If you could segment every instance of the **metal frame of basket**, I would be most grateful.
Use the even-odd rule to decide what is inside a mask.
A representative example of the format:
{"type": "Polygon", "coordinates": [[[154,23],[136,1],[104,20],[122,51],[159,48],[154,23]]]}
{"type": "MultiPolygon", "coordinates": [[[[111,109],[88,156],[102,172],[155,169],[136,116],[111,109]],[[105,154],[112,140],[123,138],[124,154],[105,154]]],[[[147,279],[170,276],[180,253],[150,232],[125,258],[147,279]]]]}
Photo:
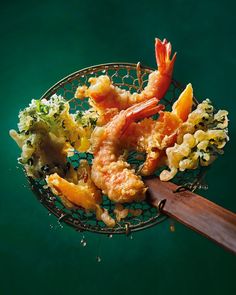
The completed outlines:
{"type": "MultiPolygon", "coordinates": [[[[50,189],[45,185],[45,179],[33,179],[28,177],[31,188],[41,203],[60,220],[80,231],[88,231],[105,234],[127,234],[148,228],[164,221],[167,217],[160,212],[164,204],[159,204],[159,210],[145,202],[128,204],[129,208],[136,209],[142,209],[142,214],[136,217],[128,215],[125,219],[117,223],[114,228],[109,228],[101,221],[97,220],[94,213],[86,212],[82,209],[72,210],[68,210],[62,203],[59,198],[52,193],[50,189]]],[[[70,101],[70,108],[72,111],[79,110],[84,110],[89,108],[88,100],[79,100],[74,98],[74,93],[79,85],[87,84],[90,77],[102,75],[108,75],[114,84],[132,92],[137,92],[142,91],[148,81],[148,76],[154,69],[131,63],[109,63],[89,67],[75,72],[64,78],[51,87],[41,98],[48,99],[54,94],[62,95],[66,99],[70,101]]],[[[199,170],[184,172],[174,178],[176,183],[186,188],[186,184],[191,184],[190,190],[194,189],[193,183],[197,183],[203,173],[199,170]]],[[[179,83],[173,80],[171,84],[168,92],[162,100],[162,103],[169,109],[180,92],[182,88],[179,83]]],[[[81,159],[86,159],[91,163],[92,159],[92,155],[88,153],[76,153],[73,159],[75,165],[81,159]]],[[[110,201],[107,197],[105,197],[102,206],[107,209],[111,215],[114,208],[114,203],[110,201]]],[[[139,161],[135,158],[136,153],[129,154],[129,163],[135,167],[139,166],[139,161]]]]}

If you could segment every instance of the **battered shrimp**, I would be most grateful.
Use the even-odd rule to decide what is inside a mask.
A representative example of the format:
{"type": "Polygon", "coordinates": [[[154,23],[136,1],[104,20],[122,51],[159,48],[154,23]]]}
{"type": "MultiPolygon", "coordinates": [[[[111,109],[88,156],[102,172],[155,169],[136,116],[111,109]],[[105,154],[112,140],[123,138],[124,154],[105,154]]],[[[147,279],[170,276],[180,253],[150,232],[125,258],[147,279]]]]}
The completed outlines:
{"type": "Polygon", "coordinates": [[[147,118],[137,123],[133,123],[126,131],[121,138],[122,144],[130,150],[135,150],[146,153],[146,160],[140,170],[142,175],[149,175],[153,174],[157,167],[164,164],[165,156],[165,150],[166,148],[174,145],[177,139],[177,132],[182,123],[187,120],[188,116],[191,111],[193,102],[193,90],[191,84],[188,84],[185,90],[181,94],[178,99],[174,104],[172,108],[172,112],[161,112],[157,121],[150,118],[147,118]]]}
{"type": "Polygon", "coordinates": [[[137,103],[156,97],[158,101],[162,99],[168,89],[171,82],[174,64],[176,57],[176,52],[171,60],[171,43],[165,39],[162,41],[156,38],[155,45],[155,51],[158,70],[152,72],[149,76],[148,83],[144,90],[140,93],[135,93],[131,94],[130,92],[113,85],[112,82],[108,76],[104,75],[97,77],[93,77],[89,79],[90,85],[89,87],[83,86],[78,87],[76,92],[75,97],[81,99],[88,97],[90,98],[90,104],[98,111],[100,115],[106,113],[108,109],[115,109],[119,110],[126,109],[131,106],[137,103]]]}
{"type": "Polygon", "coordinates": [[[130,165],[126,162],[122,156],[122,151],[120,139],[122,135],[132,122],[145,117],[153,115],[160,110],[160,106],[157,106],[158,100],[154,98],[144,102],[140,103],[127,109],[122,111],[117,115],[104,127],[96,127],[92,135],[91,141],[94,143],[93,149],[94,157],[91,173],[92,179],[96,186],[113,201],[121,203],[125,202],[140,201],[145,198],[145,193],[147,189],[140,177],[136,175],[134,170],[132,170],[130,165]]]}

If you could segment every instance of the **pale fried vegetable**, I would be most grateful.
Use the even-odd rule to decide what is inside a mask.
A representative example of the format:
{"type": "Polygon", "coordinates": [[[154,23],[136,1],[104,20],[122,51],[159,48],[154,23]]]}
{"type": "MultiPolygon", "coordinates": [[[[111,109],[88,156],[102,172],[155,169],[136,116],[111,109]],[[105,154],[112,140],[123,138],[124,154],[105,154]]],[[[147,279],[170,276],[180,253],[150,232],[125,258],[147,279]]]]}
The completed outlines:
{"type": "Polygon", "coordinates": [[[121,204],[117,203],[115,206],[114,212],[116,217],[117,222],[119,222],[123,219],[125,219],[129,214],[136,217],[142,214],[142,210],[140,209],[134,209],[126,208],[121,204]]]}
{"type": "Polygon", "coordinates": [[[125,207],[121,204],[116,204],[114,211],[116,218],[117,221],[119,222],[123,219],[127,217],[129,213],[129,209],[127,208],[123,208],[125,207]]]}
{"type": "Polygon", "coordinates": [[[207,166],[211,164],[218,154],[223,154],[223,148],[228,140],[229,140],[227,126],[228,128],[228,117],[227,119],[228,112],[224,110],[220,110],[214,115],[213,107],[209,99],[207,99],[200,103],[194,111],[190,113],[186,122],[182,124],[178,131],[177,143],[172,147],[167,148],[166,152],[167,156],[167,164],[170,170],[171,171],[165,170],[160,174],[160,179],[164,181],[172,179],[178,171],[183,171],[187,169],[196,169],[199,165],[203,166],[207,166]]]}
{"type": "Polygon", "coordinates": [[[32,177],[37,178],[45,174],[56,172],[63,176],[66,168],[67,156],[72,156],[74,149],[82,152],[87,151],[90,146],[89,138],[96,122],[94,118],[86,113],[83,118],[83,113],[80,117],[78,113],[73,115],[69,113],[69,103],[61,96],[53,95],[50,100],[43,99],[41,100],[32,100],[29,106],[19,113],[19,125],[18,123],[19,132],[12,130],[10,132],[11,137],[17,142],[18,146],[22,149],[22,153],[19,162],[24,165],[27,174],[32,177]],[[87,121],[91,122],[84,127],[84,122],[88,122],[87,121]]]}

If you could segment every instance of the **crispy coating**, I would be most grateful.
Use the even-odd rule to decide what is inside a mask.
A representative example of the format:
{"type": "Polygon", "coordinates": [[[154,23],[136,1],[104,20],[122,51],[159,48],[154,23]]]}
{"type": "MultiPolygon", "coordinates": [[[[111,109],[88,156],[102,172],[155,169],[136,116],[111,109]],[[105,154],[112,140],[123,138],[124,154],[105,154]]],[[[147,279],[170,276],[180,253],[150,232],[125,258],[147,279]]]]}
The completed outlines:
{"type": "MultiPolygon", "coordinates": [[[[118,111],[126,109],[135,104],[145,101],[154,97],[159,100],[162,99],[168,89],[171,82],[174,64],[176,57],[175,53],[171,60],[171,44],[165,39],[162,41],[156,38],[155,46],[156,61],[159,69],[153,72],[149,76],[147,85],[141,93],[131,93],[131,92],[113,85],[111,79],[106,75],[102,75],[98,77],[92,77],[88,80],[90,84],[89,88],[84,85],[78,87],[74,97],[79,99],[83,99],[86,97],[90,97],[90,103],[99,114],[100,116],[109,109],[117,109],[118,111]]],[[[104,124],[108,122],[104,120],[104,124]]]]}
{"type": "Polygon", "coordinates": [[[99,187],[105,195],[106,195],[112,200],[120,203],[127,202],[140,201],[144,199],[145,197],[146,188],[140,176],[136,175],[135,172],[128,163],[127,163],[122,155],[123,151],[120,140],[121,136],[131,123],[148,115],[154,115],[160,107],[156,106],[157,101],[155,98],[144,103],[141,103],[122,111],[116,116],[104,127],[96,127],[92,135],[94,158],[92,168],[92,178],[97,187],[99,187]]]}
{"type": "Polygon", "coordinates": [[[122,137],[122,144],[130,150],[136,150],[139,152],[146,153],[146,159],[140,171],[145,176],[153,174],[157,167],[164,164],[166,156],[165,151],[167,147],[173,146],[176,141],[178,129],[187,117],[191,111],[193,100],[193,90],[191,84],[188,84],[175,103],[172,108],[172,112],[160,112],[160,117],[156,120],[151,118],[147,118],[137,123],[132,123],[122,137]]]}
{"type": "Polygon", "coordinates": [[[213,162],[217,155],[223,153],[223,148],[228,140],[229,140],[227,126],[228,128],[228,117],[227,119],[228,112],[224,110],[220,110],[214,115],[212,103],[207,99],[200,103],[194,111],[190,113],[186,122],[182,124],[178,131],[177,142],[174,146],[166,149],[168,170],[164,170],[160,175],[160,179],[163,181],[167,181],[173,178],[178,171],[183,171],[187,169],[196,169],[199,165],[204,166],[208,166],[213,162]]]}

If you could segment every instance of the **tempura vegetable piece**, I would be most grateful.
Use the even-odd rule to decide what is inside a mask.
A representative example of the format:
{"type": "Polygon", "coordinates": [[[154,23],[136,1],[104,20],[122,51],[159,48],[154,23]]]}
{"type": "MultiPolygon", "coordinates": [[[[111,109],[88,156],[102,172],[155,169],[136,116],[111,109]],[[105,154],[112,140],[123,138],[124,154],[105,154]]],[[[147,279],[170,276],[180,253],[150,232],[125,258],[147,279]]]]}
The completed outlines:
{"type": "Polygon", "coordinates": [[[97,218],[98,220],[102,220],[108,227],[114,227],[116,223],[115,221],[110,215],[107,209],[101,209],[103,210],[98,210],[100,211],[96,213],[97,218]]]}
{"type": "Polygon", "coordinates": [[[227,127],[228,127],[228,117],[227,119],[228,112],[224,110],[221,110],[214,114],[213,107],[209,99],[207,99],[200,103],[194,111],[190,113],[186,122],[182,124],[178,131],[177,143],[172,147],[166,148],[167,160],[167,164],[170,170],[163,170],[159,177],[163,181],[167,181],[173,178],[178,171],[183,171],[187,169],[196,169],[199,165],[204,166],[208,166],[213,162],[217,155],[223,153],[223,148],[229,139],[227,127]]]}
{"type": "Polygon", "coordinates": [[[17,143],[22,150],[21,156],[18,160],[24,167],[27,175],[34,178],[38,178],[42,176],[46,173],[52,172],[50,173],[56,172],[60,174],[60,175],[64,175],[64,170],[66,169],[67,155],[70,149],[70,145],[61,137],[57,137],[52,133],[51,133],[46,130],[42,128],[36,130],[36,132],[32,132],[27,135],[18,133],[14,130],[9,131],[11,136],[17,143]]]}
{"type": "Polygon", "coordinates": [[[78,120],[78,114],[73,115],[69,113],[69,103],[61,96],[54,95],[48,100],[44,99],[40,100],[32,100],[29,106],[19,113],[19,125],[18,123],[19,132],[12,130],[10,132],[10,136],[17,142],[18,146],[22,149],[22,153],[19,162],[24,165],[27,174],[30,176],[35,178],[40,177],[45,174],[56,172],[63,176],[66,168],[67,156],[73,154],[74,149],[82,152],[87,151],[90,145],[89,138],[94,127],[90,124],[85,127],[82,125],[83,113],[78,120]]]}
{"type": "Polygon", "coordinates": [[[116,204],[115,207],[114,211],[116,218],[117,221],[119,222],[123,219],[127,217],[129,213],[129,209],[127,208],[123,208],[125,207],[121,204],[116,204]]]}
{"type": "Polygon", "coordinates": [[[78,206],[81,207],[87,211],[94,211],[98,220],[102,220],[107,226],[112,227],[115,225],[115,221],[109,214],[107,210],[101,208],[100,205],[102,201],[101,191],[96,187],[91,178],[91,170],[89,165],[86,160],[80,160],[80,165],[76,171],[71,165],[67,173],[65,178],[60,177],[59,175],[55,173],[50,175],[46,177],[47,184],[51,188],[52,192],[60,197],[64,205],[69,209],[74,209],[78,206]]]}
{"type": "Polygon", "coordinates": [[[53,190],[55,192],[60,196],[61,195],[65,197],[67,199],[72,203],[85,209],[88,210],[96,211],[97,209],[97,205],[102,202],[101,201],[101,194],[99,190],[93,185],[91,183],[89,184],[82,179],[77,182],[79,183],[75,184],[70,182],[61,177],[56,173],[49,175],[46,179],[48,184],[53,190]]]}
{"type": "Polygon", "coordinates": [[[72,115],[75,121],[76,125],[77,125],[83,128],[84,135],[81,139],[81,143],[80,147],[79,146],[78,151],[87,151],[90,146],[90,139],[92,131],[93,131],[97,124],[99,117],[98,113],[94,110],[93,109],[89,109],[89,110],[82,111],[80,110],[76,111],[76,113],[72,115]],[[83,144],[85,146],[81,147],[83,144]]]}
{"type": "Polygon", "coordinates": [[[191,84],[189,83],[185,89],[180,95],[177,101],[173,104],[172,109],[172,113],[174,114],[184,122],[186,121],[192,109],[193,101],[193,89],[191,84]]]}
{"type": "Polygon", "coordinates": [[[71,147],[71,145],[66,140],[62,126],[63,123],[62,114],[66,109],[66,101],[60,96],[53,96],[49,101],[45,100],[32,100],[29,106],[19,113],[19,121],[18,126],[19,132],[10,129],[10,135],[22,150],[21,157],[18,159],[19,163],[23,165],[28,176],[35,178],[38,178],[42,176],[46,173],[51,173],[56,172],[63,176],[66,165],[66,159],[71,147]]]}
{"type": "Polygon", "coordinates": [[[136,217],[142,214],[142,210],[140,209],[135,209],[125,208],[121,203],[120,205],[119,203],[115,205],[114,213],[115,213],[116,218],[117,222],[120,222],[121,220],[126,218],[129,214],[136,217]]]}

